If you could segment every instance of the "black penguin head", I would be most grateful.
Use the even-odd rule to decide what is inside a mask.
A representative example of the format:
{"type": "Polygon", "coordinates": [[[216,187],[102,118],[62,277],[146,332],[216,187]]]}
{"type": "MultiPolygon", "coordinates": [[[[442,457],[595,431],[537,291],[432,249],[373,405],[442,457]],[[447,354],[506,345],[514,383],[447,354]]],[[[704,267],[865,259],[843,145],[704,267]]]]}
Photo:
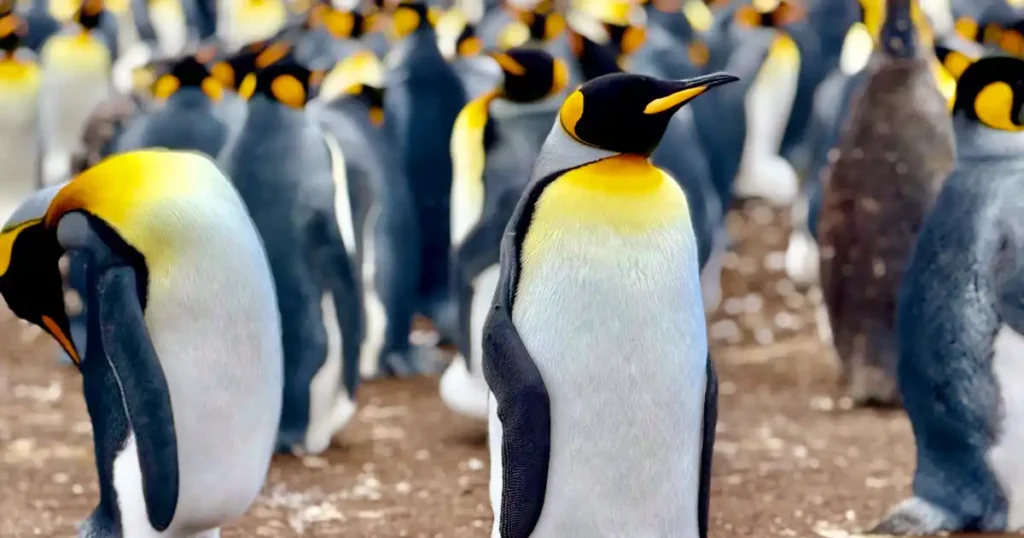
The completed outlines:
{"type": "Polygon", "coordinates": [[[617,73],[603,76],[587,82],[566,99],[559,112],[559,122],[566,133],[579,142],[612,152],[648,155],[657,147],[674,113],[687,103],[710,88],[738,80],[735,76],[723,73],[717,73],[691,79],[674,81],[627,73],[617,73]]]}
{"type": "Polygon", "coordinates": [[[966,67],[958,80],[954,105],[954,114],[962,114],[991,128],[1006,131],[1024,131],[1024,59],[1005,56],[983,58],[966,67]]]}
{"type": "Polygon", "coordinates": [[[355,10],[343,10],[329,6],[322,13],[324,27],[330,35],[336,39],[358,39],[370,32],[376,22],[376,13],[365,13],[355,10]]]}
{"type": "Polygon", "coordinates": [[[172,63],[166,73],[160,75],[152,85],[153,98],[163,100],[169,98],[183,88],[194,88],[199,89],[214,102],[218,102],[223,96],[223,85],[217,78],[213,77],[207,67],[194,56],[190,55],[181,58],[172,63]]]}
{"type": "Polygon", "coordinates": [[[293,109],[302,109],[313,96],[313,92],[317,89],[324,76],[323,71],[317,70],[313,71],[300,64],[293,57],[289,56],[264,67],[257,65],[257,71],[246,75],[239,89],[239,95],[244,99],[249,100],[255,95],[261,95],[271,100],[293,109]]]}
{"type": "Polygon", "coordinates": [[[91,30],[97,28],[100,24],[102,15],[104,11],[104,5],[103,0],[83,0],[74,18],[81,26],[84,30],[91,30]]]}
{"type": "Polygon", "coordinates": [[[526,48],[514,48],[506,51],[488,53],[502,69],[503,79],[501,94],[504,99],[519,103],[526,103],[540,100],[561,92],[568,83],[568,68],[562,60],[553,58],[550,54],[542,49],[526,48]]]}
{"type": "Polygon", "coordinates": [[[21,41],[26,31],[26,27],[24,21],[16,14],[11,13],[0,17],[0,48],[8,57],[12,56],[21,45],[21,41]]]}
{"type": "Polygon", "coordinates": [[[213,64],[210,70],[211,75],[220,82],[223,87],[240,90],[241,84],[246,76],[279,61],[292,58],[293,50],[290,41],[282,40],[264,40],[248,44],[234,55],[213,64]]]}
{"type": "Polygon", "coordinates": [[[972,63],[982,57],[984,50],[975,43],[960,39],[955,36],[947,36],[935,42],[934,49],[936,57],[949,74],[955,79],[959,79],[964,70],[972,63]]]}
{"type": "Polygon", "coordinates": [[[384,97],[385,89],[367,84],[358,84],[348,89],[347,93],[366,106],[368,111],[371,124],[378,127],[384,123],[384,97]]]}
{"type": "Polygon", "coordinates": [[[568,39],[571,51],[580,68],[585,79],[591,80],[604,75],[621,72],[622,70],[617,62],[615,51],[610,45],[598,43],[570,28],[568,35],[568,39]]]}
{"type": "Polygon", "coordinates": [[[460,8],[452,8],[441,13],[434,25],[439,48],[446,59],[451,60],[456,58],[478,56],[483,50],[483,41],[477,34],[476,26],[460,8]]]}
{"type": "Polygon", "coordinates": [[[548,42],[560,35],[566,29],[566,21],[562,14],[555,11],[553,3],[548,0],[543,0],[531,10],[513,10],[514,17],[527,28],[530,41],[541,42],[548,42]]]}
{"type": "Polygon", "coordinates": [[[743,5],[737,8],[733,15],[733,22],[741,27],[752,28],[764,27],[784,29],[805,19],[807,14],[805,9],[799,4],[793,0],[765,1],[756,0],[748,4],[743,5]]]}
{"type": "Polygon", "coordinates": [[[441,13],[435,8],[428,6],[424,0],[402,0],[395,8],[391,16],[391,33],[395,39],[402,39],[421,29],[432,28],[441,13]]]}

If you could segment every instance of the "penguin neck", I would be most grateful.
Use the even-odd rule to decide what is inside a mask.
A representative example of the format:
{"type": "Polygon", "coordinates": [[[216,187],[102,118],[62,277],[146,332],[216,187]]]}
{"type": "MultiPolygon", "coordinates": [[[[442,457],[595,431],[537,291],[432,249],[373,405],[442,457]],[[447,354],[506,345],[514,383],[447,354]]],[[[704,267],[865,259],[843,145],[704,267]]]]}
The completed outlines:
{"type": "Polygon", "coordinates": [[[958,163],[969,160],[981,160],[993,158],[1018,158],[1024,154],[1024,132],[1016,132],[993,129],[968,116],[960,111],[953,117],[953,125],[957,140],[956,151],[958,163]]]}
{"type": "Polygon", "coordinates": [[[915,8],[914,4],[915,0],[887,0],[886,5],[885,21],[880,32],[881,49],[890,57],[904,59],[914,58],[918,55],[919,38],[913,15],[915,8]]]}
{"type": "Polygon", "coordinates": [[[188,86],[180,89],[168,99],[168,105],[172,105],[176,109],[185,109],[206,111],[213,107],[213,103],[207,95],[203,93],[201,89],[197,87],[188,86]]]}
{"type": "Polygon", "coordinates": [[[543,144],[534,166],[531,182],[574,168],[603,159],[620,155],[618,153],[583,144],[571,138],[562,127],[560,121],[556,120],[543,144]]]}
{"type": "Polygon", "coordinates": [[[276,130],[294,128],[301,128],[306,122],[307,118],[305,109],[292,108],[272,100],[262,95],[255,95],[250,99],[243,132],[263,133],[267,130],[276,130]]]}

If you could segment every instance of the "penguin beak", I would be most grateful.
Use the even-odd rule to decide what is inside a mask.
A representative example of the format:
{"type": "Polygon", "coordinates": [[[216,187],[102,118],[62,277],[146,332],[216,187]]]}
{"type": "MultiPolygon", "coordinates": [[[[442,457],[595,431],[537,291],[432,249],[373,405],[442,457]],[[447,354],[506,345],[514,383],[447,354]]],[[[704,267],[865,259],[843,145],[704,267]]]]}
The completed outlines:
{"type": "Polygon", "coordinates": [[[647,104],[644,110],[644,114],[659,114],[664,112],[677,110],[681,106],[692,100],[711,88],[733,82],[738,81],[738,77],[725,73],[714,73],[709,75],[678,81],[666,81],[661,88],[663,96],[653,100],[647,104]]]}

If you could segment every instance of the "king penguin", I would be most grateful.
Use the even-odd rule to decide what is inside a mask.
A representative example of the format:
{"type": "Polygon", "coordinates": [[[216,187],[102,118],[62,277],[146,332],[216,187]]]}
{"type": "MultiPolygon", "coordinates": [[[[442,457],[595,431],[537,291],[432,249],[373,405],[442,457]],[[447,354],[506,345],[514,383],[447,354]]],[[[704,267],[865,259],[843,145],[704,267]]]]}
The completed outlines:
{"type": "Polygon", "coordinates": [[[917,28],[922,16],[915,0],[894,0],[887,2],[877,48],[867,69],[863,92],[853,101],[848,122],[824,187],[818,232],[822,290],[837,354],[842,366],[841,380],[857,404],[894,405],[898,401],[895,380],[897,353],[895,327],[897,291],[911,247],[919,228],[953,166],[953,134],[948,112],[948,102],[938,89],[933,68],[935,59],[931,43],[923,43],[917,28]]]}
{"type": "Polygon", "coordinates": [[[24,23],[18,15],[12,13],[0,18],[0,92],[0,160],[4,167],[4,178],[0,185],[0,218],[6,219],[23,200],[35,191],[39,169],[38,116],[38,101],[41,85],[41,71],[35,56],[30,50],[22,47],[21,35],[26,31],[24,23]]]}
{"type": "Polygon", "coordinates": [[[1024,270],[1021,264],[1024,236],[1024,60],[990,56],[968,66],[959,78],[953,114],[958,164],[943,187],[932,212],[923,225],[906,270],[898,302],[899,347],[899,389],[916,440],[917,466],[913,482],[913,497],[896,506],[873,531],[881,534],[930,535],[945,532],[1012,532],[1024,530],[1024,469],[1020,464],[1020,448],[1024,440],[1024,372],[1019,364],[1024,343],[1024,270]]]}
{"type": "Polygon", "coordinates": [[[241,83],[240,95],[248,101],[248,112],[243,129],[221,154],[220,163],[240,193],[263,239],[273,272],[280,307],[285,364],[284,395],[278,442],[278,450],[318,453],[328,449],[333,435],[345,426],[355,413],[354,392],[359,379],[358,360],[360,349],[359,298],[353,264],[356,243],[354,223],[345,174],[345,158],[333,137],[326,137],[305,108],[320,75],[286,57],[251,74],[241,83]]]}
{"type": "Polygon", "coordinates": [[[270,463],[281,402],[282,354],[275,293],[265,252],[243,204],[226,178],[209,159],[194,153],[143,150],[109,158],[65,184],[46,188],[22,204],[0,232],[0,292],[16,316],[44,328],[72,358],[82,375],[83,392],[92,425],[100,503],[78,531],[81,538],[156,536],[218,537],[218,527],[244,514],[261,489],[270,463]],[[70,336],[58,258],[78,252],[85,261],[88,347],[78,347],[70,336]]]}
{"type": "MultiPolygon", "coordinates": [[[[436,27],[439,49],[447,61],[452,64],[454,70],[463,83],[468,99],[475,99],[490,90],[501,77],[501,72],[490,58],[483,54],[483,42],[476,32],[476,25],[479,21],[475,17],[483,15],[472,12],[464,13],[460,8],[453,8],[446,11],[439,17],[436,27]]],[[[476,6],[482,10],[482,5],[476,6]]]]}
{"type": "Polygon", "coordinates": [[[483,370],[491,394],[488,419],[491,462],[491,502],[495,517],[492,537],[507,538],[585,536],[706,537],[713,443],[717,413],[717,379],[708,353],[696,247],[684,193],[677,183],[648,160],[674,112],[711,87],[737,80],[729,74],[715,74],[683,81],[666,81],[634,74],[612,74],[588,82],[565,99],[533,170],[532,181],[520,199],[501,241],[499,285],[484,329],[483,370]]]}
{"type": "Polygon", "coordinates": [[[569,69],[561,59],[556,59],[542,49],[514,48],[504,52],[490,52],[488,56],[502,70],[503,79],[498,87],[469,103],[460,114],[453,132],[451,149],[454,171],[452,194],[452,284],[459,308],[459,352],[441,378],[440,393],[443,401],[452,411],[486,421],[488,393],[482,372],[482,331],[499,277],[499,248],[501,236],[518,200],[530,179],[532,166],[540,152],[547,132],[557,116],[569,79],[569,69]]]}
{"type": "Polygon", "coordinates": [[[451,189],[452,167],[449,146],[455,119],[466,102],[465,92],[460,79],[441,55],[426,3],[417,1],[399,3],[392,16],[392,34],[397,41],[385,61],[388,65],[387,84],[388,91],[384,94],[385,123],[396,135],[396,148],[401,165],[401,171],[409,183],[414,202],[420,231],[421,267],[418,290],[419,311],[431,319],[444,340],[453,341],[457,316],[449,288],[450,211],[449,198],[451,189]]]}
{"type": "Polygon", "coordinates": [[[138,31],[140,41],[144,43],[160,57],[176,56],[182,54],[189,40],[189,30],[187,6],[193,6],[192,0],[132,0],[132,14],[134,24],[138,31]]]}
{"type": "Polygon", "coordinates": [[[235,50],[248,43],[255,41],[268,39],[272,37],[285,27],[288,21],[288,10],[285,4],[285,0],[215,0],[217,19],[217,36],[226,46],[227,50],[235,50]]]}
{"type": "Polygon", "coordinates": [[[160,147],[183,150],[188,149],[199,151],[214,159],[218,156],[227,139],[228,129],[217,108],[224,96],[224,88],[219,80],[211,76],[210,71],[191,54],[175,61],[168,72],[159,76],[152,85],[152,95],[157,102],[156,109],[136,117],[117,141],[114,151],[119,153],[133,149],[160,147]]]}
{"type": "Polygon", "coordinates": [[[42,184],[54,184],[67,180],[69,176],[71,156],[79,150],[81,135],[92,111],[111,95],[111,71],[113,60],[117,58],[116,21],[103,7],[103,0],[85,0],[75,15],[75,20],[47,41],[41,53],[41,63],[43,67],[43,79],[40,112],[41,141],[43,146],[42,184]]]}

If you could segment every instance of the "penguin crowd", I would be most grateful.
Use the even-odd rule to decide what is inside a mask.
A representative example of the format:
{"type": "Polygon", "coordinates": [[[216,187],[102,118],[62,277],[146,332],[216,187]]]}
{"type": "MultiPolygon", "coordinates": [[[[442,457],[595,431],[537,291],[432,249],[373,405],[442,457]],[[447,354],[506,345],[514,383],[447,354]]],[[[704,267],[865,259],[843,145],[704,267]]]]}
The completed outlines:
{"type": "Polygon", "coordinates": [[[82,538],[213,538],[254,503],[275,454],[324,453],[357,414],[360,383],[382,377],[437,376],[439,398],[453,412],[477,420],[488,435],[493,538],[707,538],[718,405],[718,378],[705,320],[720,304],[722,260],[731,243],[724,216],[737,200],[756,198],[793,215],[784,269],[795,283],[821,286],[842,385],[857,406],[903,408],[912,425],[918,455],[912,495],[878,522],[873,532],[897,535],[1024,531],[1024,181],[1024,3],[1007,0],[12,0],[0,0],[0,294],[15,317],[37,326],[59,344],[54,366],[79,369],[92,430],[100,502],[77,531],[82,538]]]}

